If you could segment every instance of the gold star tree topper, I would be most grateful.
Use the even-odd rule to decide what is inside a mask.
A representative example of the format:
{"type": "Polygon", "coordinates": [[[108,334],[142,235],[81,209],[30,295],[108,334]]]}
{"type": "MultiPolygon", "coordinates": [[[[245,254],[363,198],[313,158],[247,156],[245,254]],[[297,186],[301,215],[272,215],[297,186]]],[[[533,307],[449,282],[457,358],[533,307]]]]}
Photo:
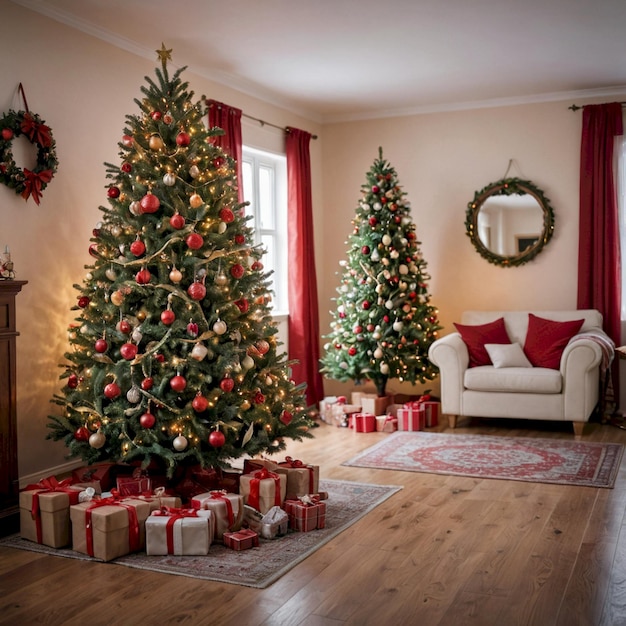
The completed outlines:
{"type": "Polygon", "coordinates": [[[172,49],[166,49],[164,44],[162,43],[162,48],[156,51],[159,59],[162,63],[164,69],[168,60],[171,60],[171,57],[172,49]]]}

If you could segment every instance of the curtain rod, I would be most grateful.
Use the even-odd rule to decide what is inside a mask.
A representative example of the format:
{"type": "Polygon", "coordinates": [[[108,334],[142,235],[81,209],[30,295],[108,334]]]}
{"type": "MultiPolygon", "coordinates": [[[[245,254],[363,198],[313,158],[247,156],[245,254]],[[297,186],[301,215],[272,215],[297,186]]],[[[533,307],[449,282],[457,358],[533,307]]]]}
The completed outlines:
{"type": "MultiPolygon", "coordinates": [[[[252,116],[242,112],[242,116],[248,118],[257,122],[262,126],[266,125],[281,130],[285,132],[289,132],[289,129],[286,127],[282,127],[274,124],[252,116]]],[[[315,140],[318,138],[317,135],[311,135],[311,138],[315,140]]]]}
{"type": "MultiPolygon", "coordinates": [[[[572,111],[575,112],[583,108],[582,106],[579,106],[575,104],[572,104],[572,105],[567,108],[572,111]]],[[[624,101],[618,103],[621,104],[622,108],[626,106],[626,102],[622,102],[624,101]]]]}

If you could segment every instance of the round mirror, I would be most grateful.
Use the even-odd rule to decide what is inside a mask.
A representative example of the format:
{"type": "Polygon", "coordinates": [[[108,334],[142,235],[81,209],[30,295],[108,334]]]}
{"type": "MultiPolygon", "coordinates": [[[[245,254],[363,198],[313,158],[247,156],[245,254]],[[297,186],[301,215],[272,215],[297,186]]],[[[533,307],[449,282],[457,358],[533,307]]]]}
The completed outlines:
{"type": "Polygon", "coordinates": [[[467,233],[478,252],[491,263],[505,267],[517,266],[526,263],[535,257],[552,237],[554,228],[554,214],[548,200],[540,189],[530,182],[516,178],[507,178],[490,184],[475,194],[473,201],[468,204],[466,219],[467,233]]]}

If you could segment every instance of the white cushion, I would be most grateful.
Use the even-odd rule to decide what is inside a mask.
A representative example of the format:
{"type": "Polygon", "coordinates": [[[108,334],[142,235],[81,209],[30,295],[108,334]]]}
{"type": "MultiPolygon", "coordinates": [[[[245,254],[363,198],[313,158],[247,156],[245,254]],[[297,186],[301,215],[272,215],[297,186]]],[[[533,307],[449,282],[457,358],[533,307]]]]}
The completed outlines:
{"type": "Polygon", "coordinates": [[[533,367],[511,367],[498,369],[492,366],[480,366],[466,369],[464,377],[464,387],[469,390],[478,391],[507,392],[541,394],[560,394],[562,387],[562,376],[558,370],[533,367]]]}
{"type": "Polygon", "coordinates": [[[485,348],[495,368],[522,367],[533,367],[528,359],[519,343],[512,343],[510,344],[485,344],[485,348]]]}

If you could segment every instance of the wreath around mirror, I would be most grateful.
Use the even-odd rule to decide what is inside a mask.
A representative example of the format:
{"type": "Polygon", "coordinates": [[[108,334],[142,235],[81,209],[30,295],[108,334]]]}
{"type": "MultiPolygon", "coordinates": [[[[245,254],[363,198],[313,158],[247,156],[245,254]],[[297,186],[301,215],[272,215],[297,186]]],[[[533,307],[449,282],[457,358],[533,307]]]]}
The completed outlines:
{"type": "Polygon", "coordinates": [[[466,216],[466,231],[478,253],[491,263],[504,267],[519,266],[533,259],[551,239],[554,229],[554,212],[548,199],[540,188],[529,181],[516,178],[505,178],[488,185],[475,193],[474,199],[468,205],[466,216]],[[526,194],[530,195],[537,203],[542,212],[542,230],[520,253],[509,255],[501,255],[492,251],[481,238],[479,232],[479,214],[482,207],[489,198],[500,196],[522,196],[526,194]]]}

